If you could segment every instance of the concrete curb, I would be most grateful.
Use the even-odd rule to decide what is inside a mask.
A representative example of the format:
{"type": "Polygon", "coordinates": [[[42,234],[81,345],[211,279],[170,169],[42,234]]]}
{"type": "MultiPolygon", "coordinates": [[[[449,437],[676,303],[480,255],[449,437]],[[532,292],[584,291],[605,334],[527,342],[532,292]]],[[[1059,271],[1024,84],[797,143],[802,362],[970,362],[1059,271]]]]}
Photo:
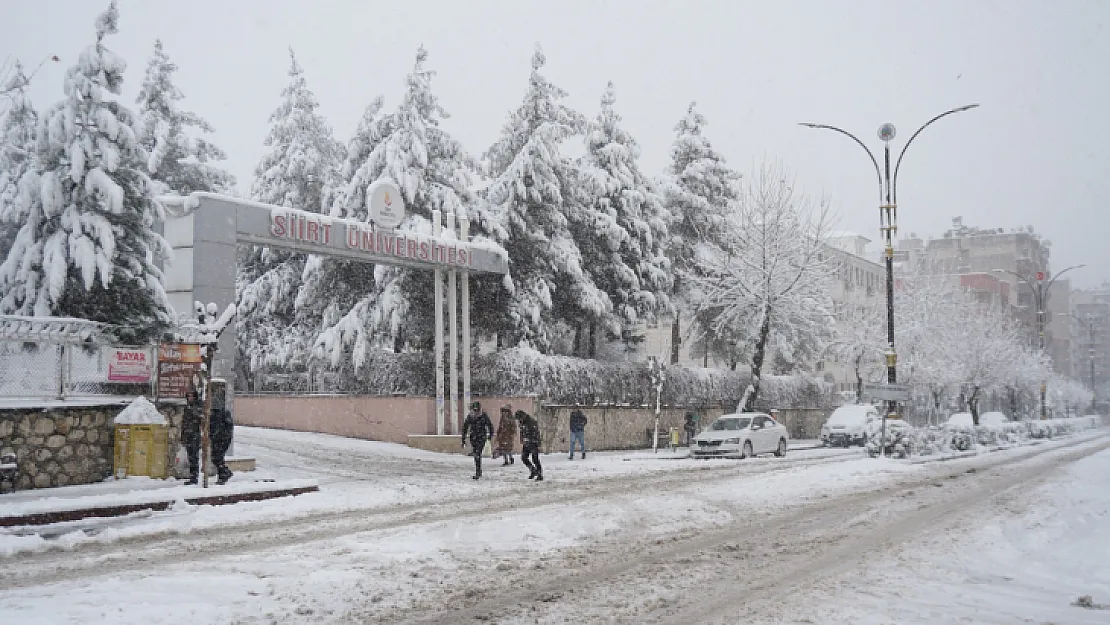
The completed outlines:
{"type": "MultiPolygon", "coordinates": [[[[165,511],[176,503],[177,499],[166,499],[144,503],[114,506],[105,506],[59,511],[0,517],[0,527],[43,525],[81,520],[89,518],[102,518],[123,516],[142,511],[165,511]]],[[[212,495],[183,498],[189,505],[226,505],[249,501],[258,501],[282,497],[299,495],[318,491],[318,485],[293,488],[236,493],[221,495],[212,495]]]]}

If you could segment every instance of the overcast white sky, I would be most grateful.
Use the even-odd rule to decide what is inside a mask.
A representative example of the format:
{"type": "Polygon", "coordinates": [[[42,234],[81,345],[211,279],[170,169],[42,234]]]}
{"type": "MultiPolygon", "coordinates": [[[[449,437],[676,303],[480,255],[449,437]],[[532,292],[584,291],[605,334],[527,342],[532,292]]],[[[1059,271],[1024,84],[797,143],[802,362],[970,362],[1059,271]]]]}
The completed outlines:
{"type": "MultiPolygon", "coordinates": [[[[693,99],[709,120],[708,135],[734,166],[746,172],[765,159],[784,161],[807,192],[830,197],[841,214],[841,227],[878,239],[877,183],[866,154],[842,135],[798,127],[797,122],[810,121],[845,127],[878,151],[877,127],[888,120],[898,127],[897,149],[922,122],[947,109],[974,102],[982,108],[943,119],[923,133],[908,151],[898,183],[902,232],[938,236],[956,215],[979,227],[1033,226],[1053,240],[1053,268],[1084,262],[1088,267],[1072,274],[1081,286],[1110,280],[1110,214],[1104,200],[1110,196],[1110,84],[1109,1],[776,1],[452,1],[192,0],[188,2],[122,0],[120,32],[107,45],[129,62],[124,97],[132,105],[156,36],[180,68],[176,80],[188,97],[184,104],[216,126],[215,140],[231,156],[227,165],[247,191],[272,112],[287,78],[289,45],[293,47],[337,137],[346,143],[364,107],[380,93],[390,108],[398,102],[418,45],[425,44],[437,76],[433,86],[452,117],[445,125],[476,155],[492,144],[506,115],[523,97],[533,45],[539,41],[548,56],[547,77],[570,92],[570,104],[593,117],[606,82],[615,82],[618,109],[642,148],[641,167],[653,176],[667,166],[674,125],[693,99]]],[[[89,0],[0,1],[0,60],[11,55],[31,65],[50,53],[63,58],[37,75],[31,95],[40,108],[60,99],[64,70],[93,39],[93,19],[108,3],[89,0]]]]}

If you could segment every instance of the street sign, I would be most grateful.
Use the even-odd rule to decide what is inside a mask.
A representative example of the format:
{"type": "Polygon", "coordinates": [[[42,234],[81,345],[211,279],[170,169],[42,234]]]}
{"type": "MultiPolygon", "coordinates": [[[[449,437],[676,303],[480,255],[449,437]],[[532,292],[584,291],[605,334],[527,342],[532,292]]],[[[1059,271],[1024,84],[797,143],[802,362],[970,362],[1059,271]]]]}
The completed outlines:
{"type": "Polygon", "coordinates": [[[1045,272],[1037,272],[1036,275],[1036,280],[1039,281],[1043,281],[1047,278],[1045,272]]]}
{"type": "Polygon", "coordinates": [[[908,401],[910,397],[911,388],[907,385],[895,384],[874,384],[864,383],[863,393],[873,399],[892,401],[908,401]]]}

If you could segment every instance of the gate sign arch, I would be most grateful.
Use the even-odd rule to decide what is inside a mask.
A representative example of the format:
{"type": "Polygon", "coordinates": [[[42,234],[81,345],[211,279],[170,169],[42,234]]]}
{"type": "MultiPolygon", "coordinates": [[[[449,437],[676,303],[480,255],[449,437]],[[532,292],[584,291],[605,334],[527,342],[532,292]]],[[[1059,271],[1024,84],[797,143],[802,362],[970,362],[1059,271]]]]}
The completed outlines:
{"type": "MultiPolygon", "coordinates": [[[[439,211],[434,211],[432,232],[394,230],[404,217],[403,196],[393,183],[383,182],[371,186],[373,224],[200,191],[185,197],[158,198],[168,209],[162,232],[174,252],[174,259],[165,270],[167,296],[176,311],[192,311],[194,301],[215,302],[222,306],[236,301],[236,246],[245,243],[344,258],[370,263],[396,265],[434,270],[437,307],[437,352],[442,353],[443,336],[450,336],[454,353],[455,334],[443,332],[442,305],[444,287],[442,277],[446,273],[450,285],[461,275],[464,397],[469,402],[469,298],[468,277],[470,272],[507,274],[509,261],[498,246],[468,240],[466,219],[460,216],[458,232],[454,226],[456,217],[448,212],[445,233],[441,233],[439,211]],[[390,202],[383,201],[386,194],[390,194],[390,202]]],[[[228,381],[228,401],[232,401],[235,378],[236,333],[233,323],[221,337],[213,368],[228,381]]],[[[437,368],[437,430],[443,430],[443,385],[439,383],[441,364],[437,368]]],[[[454,289],[447,291],[453,327],[456,313],[454,289]]],[[[458,408],[452,401],[452,413],[458,408]]]]}

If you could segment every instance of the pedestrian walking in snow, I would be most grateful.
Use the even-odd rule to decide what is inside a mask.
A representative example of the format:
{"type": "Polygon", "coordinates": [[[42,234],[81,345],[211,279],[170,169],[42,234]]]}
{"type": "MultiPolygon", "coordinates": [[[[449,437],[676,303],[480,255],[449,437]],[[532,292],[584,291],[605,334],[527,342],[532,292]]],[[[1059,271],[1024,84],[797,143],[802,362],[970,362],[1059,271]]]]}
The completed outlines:
{"type": "Polygon", "coordinates": [[[500,408],[500,417],[495,442],[494,458],[500,456],[504,458],[503,466],[514,464],[513,451],[517,434],[517,425],[512,415],[511,406],[507,404],[500,408]]]}
{"type": "Polygon", "coordinates": [[[539,450],[541,443],[541,436],[538,423],[533,417],[521,410],[517,410],[514,415],[519,425],[522,444],[522,461],[530,470],[529,479],[534,479],[538,482],[543,480],[542,466],[539,459],[539,450]]]}
{"type": "Polygon", "coordinates": [[[202,435],[201,431],[203,411],[203,405],[195,388],[189,388],[186,394],[186,404],[183,415],[181,436],[182,444],[185,448],[188,460],[189,474],[187,485],[197,485],[199,476],[199,458],[202,435]]]}
{"type": "Polygon", "coordinates": [[[213,381],[210,385],[210,392],[212,392],[212,399],[210,419],[210,432],[212,459],[212,465],[217,469],[217,483],[221,485],[227,483],[233,475],[226,463],[225,459],[226,453],[232,441],[234,424],[231,413],[226,407],[226,388],[224,384],[213,381]]]}
{"type": "Polygon", "coordinates": [[[468,436],[472,449],[475,466],[475,473],[472,479],[477,480],[482,476],[481,458],[486,443],[495,436],[491,420],[486,413],[481,411],[480,402],[473,402],[463,425],[461,446],[465,446],[468,436]]]}
{"type": "Polygon", "coordinates": [[[575,443],[577,442],[581,450],[582,459],[586,459],[585,439],[584,435],[586,426],[588,422],[587,418],[581,410],[576,409],[570,413],[569,425],[570,433],[570,452],[569,459],[574,460],[575,443]]]}

